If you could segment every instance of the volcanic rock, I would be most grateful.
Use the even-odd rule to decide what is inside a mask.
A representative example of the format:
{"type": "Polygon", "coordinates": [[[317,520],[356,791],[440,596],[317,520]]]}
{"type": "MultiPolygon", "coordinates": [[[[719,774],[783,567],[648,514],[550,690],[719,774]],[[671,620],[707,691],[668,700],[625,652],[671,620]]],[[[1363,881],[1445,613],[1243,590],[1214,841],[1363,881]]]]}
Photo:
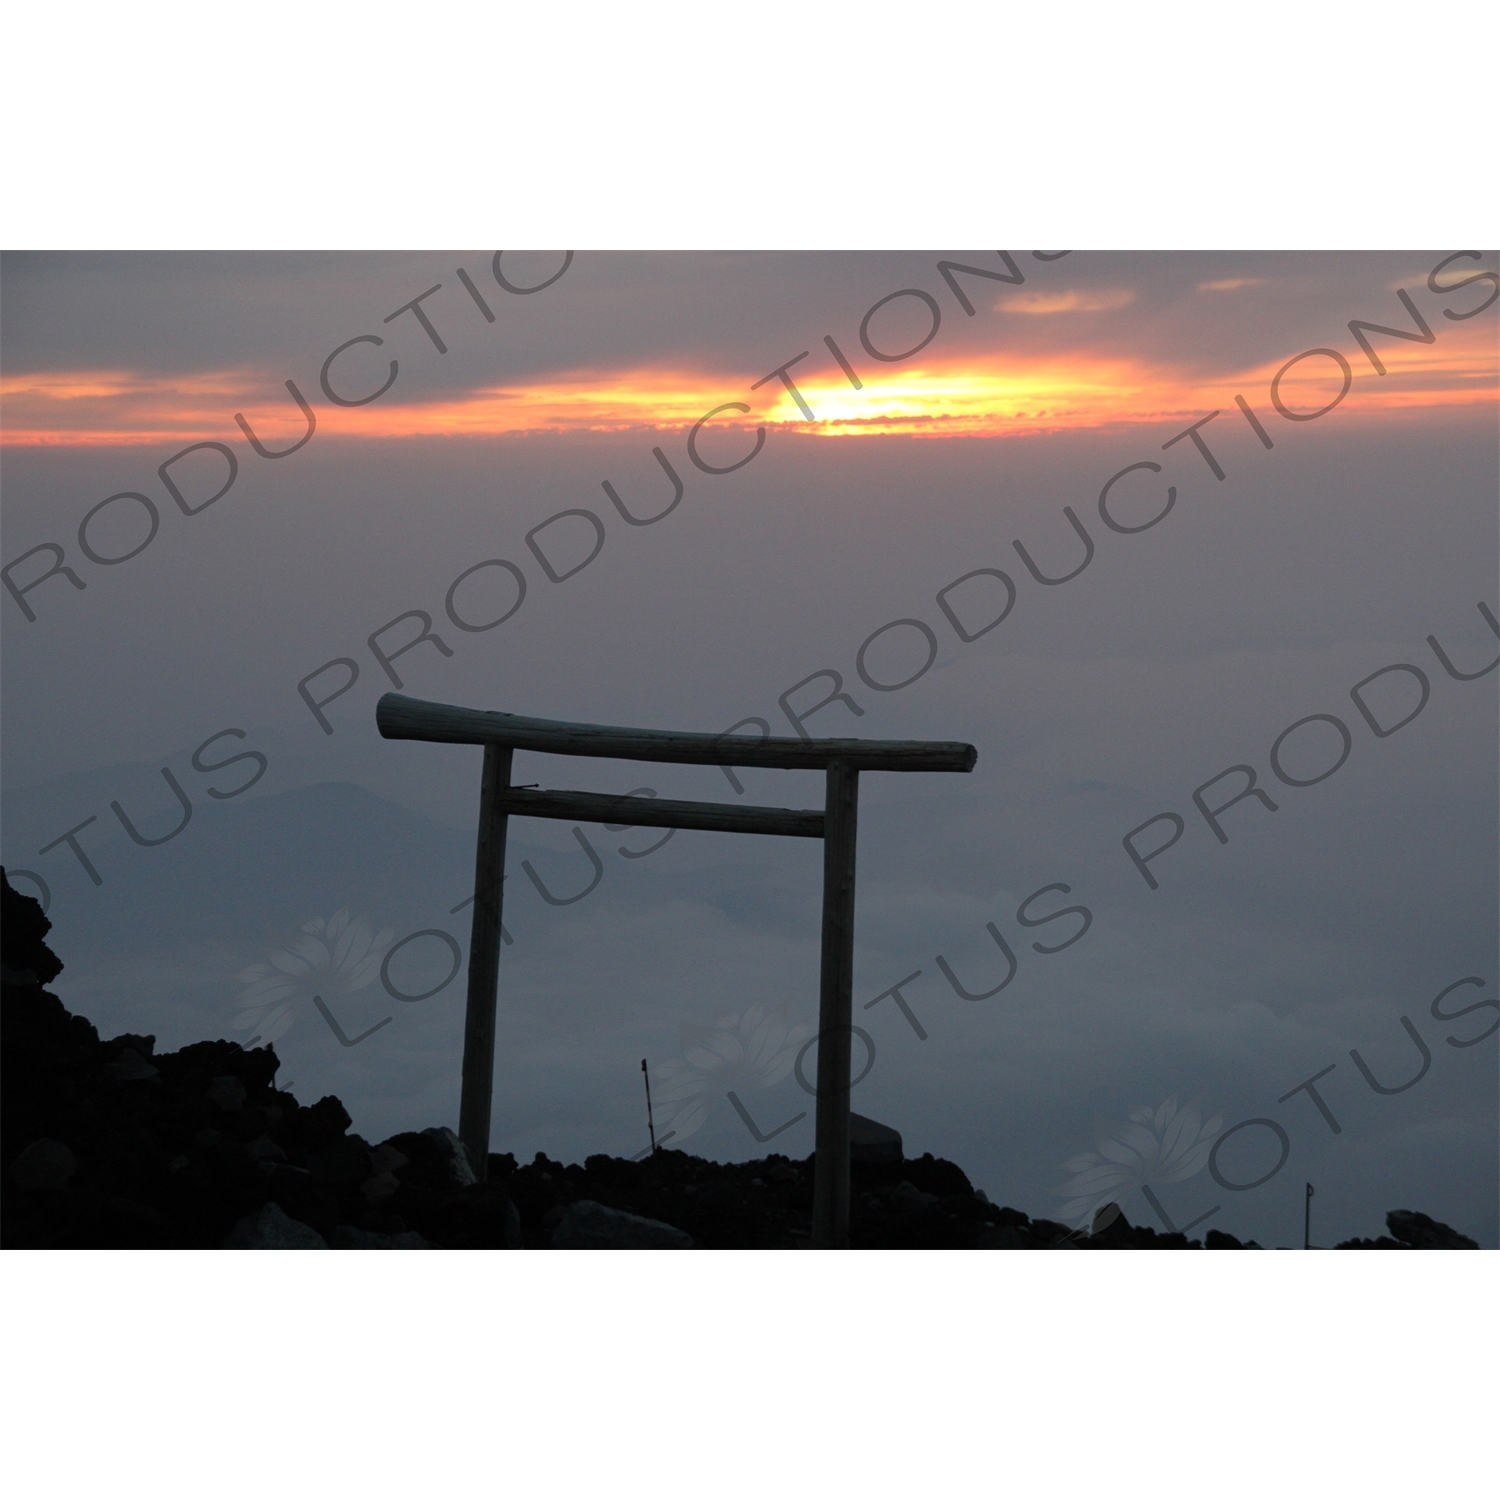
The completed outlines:
{"type": "Polygon", "coordinates": [[[454,1186],[465,1187],[475,1184],[477,1179],[466,1150],[456,1133],[447,1127],[432,1127],[422,1131],[423,1135],[432,1139],[440,1152],[448,1179],[454,1186]]]}
{"type": "Polygon", "coordinates": [[[47,985],[60,974],[64,966],[44,941],[52,926],[38,901],[13,890],[0,867],[0,962],[8,973],[5,980],[6,984],[47,985]]]}
{"type": "Polygon", "coordinates": [[[1383,1235],[1373,1239],[1352,1239],[1336,1245],[1338,1249],[1479,1249],[1474,1240],[1424,1214],[1408,1210],[1393,1210],[1386,1215],[1386,1222],[1393,1238],[1383,1235]]]}
{"type": "Polygon", "coordinates": [[[306,1164],[316,1179],[333,1184],[355,1187],[367,1180],[373,1173],[373,1152],[368,1142],[356,1135],[344,1135],[309,1155],[306,1164]]]}
{"type": "Polygon", "coordinates": [[[237,1222],[223,1243],[225,1249],[281,1250],[328,1249],[328,1244],[320,1234],[308,1225],[289,1218],[275,1201],[265,1203],[257,1212],[245,1216],[237,1222]]]}
{"type": "Polygon", "coordinates": [[[983,1228],[976,1237],[976,1249],[1028,1249],[1026,1242],[1016,1228],[1010,1225],[1002,1225],[995,1228],[983,1228]]]}
{"type": "Polygon", "coordinates": [[[360,1190],[367,1202],[374,1204],[390,1197],[400,1190],[401,1184],[399,1179],[393,1172],[383,1171],[373,1175],[360,1184],[360,1190]]]}
{"type": "Polygon", "coordinates": [[[335,1249],[406,1250],[429,1250],[435,1248],[414,1231],[391,1234],[384,1234],[364,1230],[348,1225],[338,1225],[328,1236],[329,1247],[335,1249]]]}
{"type": "Polygon", "coordinates": [[[1446,1224],[1435,1221],[1425,1214],[1408,1210],[1393,1210],[1386,1215],[1387,1227],[1395,1238],[1416,1249],[1478,1249],[1477,1242],[1459,1233],[1446,1224]]]}
{"type": "Polygon", "coordinates": [[[222,1111],[226,1113],[235,1113],[245,1105],[247,1096],[245,1088],[238,1078],[231,1075],[213,1077],[205,1096],[222,1111]]]}
{"type": "Polygon", "coordinates": [[[133,1048],[127,1047],[122,1049],[117,1057],[111,1062],[104,1065],[104,1071],[118,1082],[148,1081],[159,1077],[159,1070],[149,1063],[133,1048]]]}
{"type": "Polygon", "coordinates": [[[408,1163],[409,1158],[387,1142],[374,1150],[372,1162],[373,1171],[378,1174],[387,1174],[396,1172],[408,1163]]]}
{"type": "Polygon", "coordinates": [[[668,1224],[612,1209],[590,1200],[581,1200],[570,1204],[552,1234],[552,1246],[558,1249],[691,1249],[694,1243],[691,1236],[668,1224]]]}
{"type": "Polygon", "coordinates": [[[1089,1238],[1099,1246],[1107,1245],[1113,1248],[1126,1248],[1132,1246],[1134,1237],[1132,1227],[1118,1204],[1112,1202],[1097,1211],[1092,1220],[1089,1238]]]}
{"type": "Polygon", "coordinates": [[[937,1195],[923,1192],[908,1181],[902,1180],[890,1194],[890,1201],[898,1209],[909,1212],[918,1211],[941,1202],[937,1195]]]}
{"type": "MultiPolygon", "coordinates": [[[[401,1133],[374,1146],[352,1133],[350,1115],[333,1095],[307,1107],[275,1084],[280,1063],[273,1049],[213,1039],[157,1055],[154,1037],[126,1033],[107,1040],[37,982],[12,983],[16,975],[56,975],[62,966],[41,939],[51,929],[37,903],[4,886],[4,986],[0,993],[0,1244],[7,1248],[423,1248],[674,1247],[793,1250],[810,1244],[815,1160],[772,1154],[758,1161],[718,1163],[664,1148],[641,1160],[592,1154],[581,1164],[489,1153],[482,1184],[456,1134],[445,1126],[401,1133]]],[[[990,1202],[955,1164],[930,1155],[906,1159],[896,1131],[855,1116],[849,1241],[854,1249],[1187,1249],[1200,1242],[1133,1225],[1109,1204],[1085,1232],[990,1202]]],[[[1424,1215],[1397,1209],[1387,1219],[1392,1235],[1339,1248],[1471,1248],[1475,1242],[1424,1215]]],[[[1217,1231],[1207,1232],[1211,1248],[1259,1248],[1217,1231]]]]}
{"type": "Polygon", "coordinates": [[[27,1147],[10,1165],[11,1178],[23,1192],[33,1192],[60,1187],[70,1179],[78,1168],[77,1158],[71,1150],[60,1141],[44,1138],[27,1147]]]}

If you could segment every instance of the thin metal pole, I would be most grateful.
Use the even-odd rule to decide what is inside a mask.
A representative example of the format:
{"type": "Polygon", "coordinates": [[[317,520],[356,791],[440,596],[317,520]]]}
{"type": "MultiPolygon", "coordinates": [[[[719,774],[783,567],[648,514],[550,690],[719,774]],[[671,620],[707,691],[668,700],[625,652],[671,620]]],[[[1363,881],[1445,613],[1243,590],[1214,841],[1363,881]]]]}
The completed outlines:
{"type": "Polygon", "coordinates": [[[646,1099],[648,1110],[648,1129],[650,1136],[652,1155],[658,1150],[654,1133],[654,1125],[649,1084],[649,1075],[647,1059],[643,1058],[641,1064],[645,1085],[646,1099]]]}
{"type": "Polygon", "coordinates": [[[499,957],[502,933],[502,900],[508,816],[500,809],[502,791],[509,787],[514,750],[490,744],[485,746],[476,860],[462,1075],[459,1134],[478,1180],[486,1180],[491,1118],[499,957]]]}
{"type": "Polygon", "coordinates": [[[858,771],[840,761],[827,768],[825,819],[824,872],[812,1247],[841,1250],[849,1247],[850,1158],[849,1117],[858,771]]]}
{"type": "Polygon", "coordinates": [[[1310,1182],[1305,1185],[1304,1249],[1310,1249],[1310,1213],[1311,1201],[1314,1195],[1314,1187],[1310,1182]]]}

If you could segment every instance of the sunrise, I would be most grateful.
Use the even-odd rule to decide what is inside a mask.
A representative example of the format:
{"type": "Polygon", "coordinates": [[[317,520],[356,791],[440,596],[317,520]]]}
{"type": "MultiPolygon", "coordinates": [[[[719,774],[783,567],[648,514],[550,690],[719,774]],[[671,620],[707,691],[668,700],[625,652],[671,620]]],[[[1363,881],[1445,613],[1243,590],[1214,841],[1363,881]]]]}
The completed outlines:
{"type": "MultiPolygon", "coordinates": [[[[1236,393],[1266,393],[1285,359],[1216,373],[1108,352],[1079,351],[1062,357],[1031,352],[931,359],[894,373],[869,364],[857,391],[820,348],[821,361],[794,366],[790,374],[812,418],[780,381],[756,391],[728,386],[722,374],[687,366],[577,369],[522,382],[434,392],[424,400],[401,399],[397,387],[377,405],[349,410],[317,399],[317,377],[303,375],[323,434],[381,440],[423,436],[490,437],[530,434],[676,432],[692,426],[715,404],[740,399],[750,410],[718,418],[722,426],[763,424],[820,436],[1010,437],[1163,421],[1231,403],[1236,393]]],[[[267,444],[296,441],[307,425],[274,372],[254,369],[207,371],[177,376],[119,369],[9,373],[0,378],[0,442],[9,447],[109,447],[181,443],[236,434],[232,413],[240,410],[267,444]]],[[[1366,413],[1466,408],[1496,400],[1496,361],[1487,330],[1471,325],[1444,329],[1439,348],[1399,346],[1383,356],[1384,377],[1360,360],[1358,397],[1350,406],[1366,413]]],[[[1280,385],[1287,401],[1299,410],[1320,407],[1339,394],[1339,373],[1316,363],[1290,371],[1280,385]]]]}

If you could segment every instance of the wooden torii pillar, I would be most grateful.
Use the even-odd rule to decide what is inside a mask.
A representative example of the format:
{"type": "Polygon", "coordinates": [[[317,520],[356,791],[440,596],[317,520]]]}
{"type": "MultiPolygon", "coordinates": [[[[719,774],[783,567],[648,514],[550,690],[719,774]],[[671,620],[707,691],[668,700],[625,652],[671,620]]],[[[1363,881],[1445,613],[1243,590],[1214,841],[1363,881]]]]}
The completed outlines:
{"type": "Polygon", "coordinates": [[[849,1112],[858,777],[862,770],[902,772],[971,772],[978,755],[973,745],[956,742],[778,738],[636,729],[562,722],[440,704],[387,692],[376,705],[376,723],[383,738],[485,746],[477,846],[459,1130],[477,1176],[486,1177],[490,1130],[506,833],[511,814],[565,820],[823,838],[824,870],[812,1243],[815,1248],[847,1248],[849,1215],[849,1112]],[[511,786],[511,763],[515,751],[671,763],[825,770],[825,806],[823,812],[518,788],[511,786]]]}

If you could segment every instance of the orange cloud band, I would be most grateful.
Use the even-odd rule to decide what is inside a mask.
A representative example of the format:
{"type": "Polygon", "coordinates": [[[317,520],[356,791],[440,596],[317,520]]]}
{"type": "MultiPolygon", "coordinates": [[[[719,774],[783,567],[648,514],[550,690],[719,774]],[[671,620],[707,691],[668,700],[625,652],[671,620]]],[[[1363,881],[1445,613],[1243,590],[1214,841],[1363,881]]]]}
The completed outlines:
{"type": "MultiPolygon", "coordinates": [[[[686,369],[649,368],[572,372],[543,381],[342,410],[315,401],[320,433],[372,438],[682,431],[722,402],[741,399],[752,409],[718,418],[723,425],[768,425],[829,437],[877,435],[996,437],[1188,418],[1231,403],[1239,391],[1262,406],[1285,359],[1225,375],[1201,376],[1161,363],[1085,354],[1071,356],[937,361],[869,377],[859,391],[840,375],[811,375],[796,385],[815,416],[810,421],[780,383],[757,392],[724,390],[722,376],[686,369]]],[[[282,383],[260,372],[225,371],[180,378],[119,370],[7,375],[0,383],[0,441],[10,447],[160,445],[240,437],[233,413],[243,411],[262,442],[285,447],[305,434],[305,424],[282,383]]],[[[1364,412],[1459,408],[1495,402],[1500,393],[1500,370],[1490,329],[1447,329],[1436,346],[1403,345],[1379,351],[1388,373],[1379,377],[1362,353],[1346,354],[1353,380],[1348,399],[1364,412]]],[[[1302,359],[1280,382],[1279,395],[1292,411],[1313,411],[1337,396],[1344,376],[1332,359],[1302,359]]]]}

